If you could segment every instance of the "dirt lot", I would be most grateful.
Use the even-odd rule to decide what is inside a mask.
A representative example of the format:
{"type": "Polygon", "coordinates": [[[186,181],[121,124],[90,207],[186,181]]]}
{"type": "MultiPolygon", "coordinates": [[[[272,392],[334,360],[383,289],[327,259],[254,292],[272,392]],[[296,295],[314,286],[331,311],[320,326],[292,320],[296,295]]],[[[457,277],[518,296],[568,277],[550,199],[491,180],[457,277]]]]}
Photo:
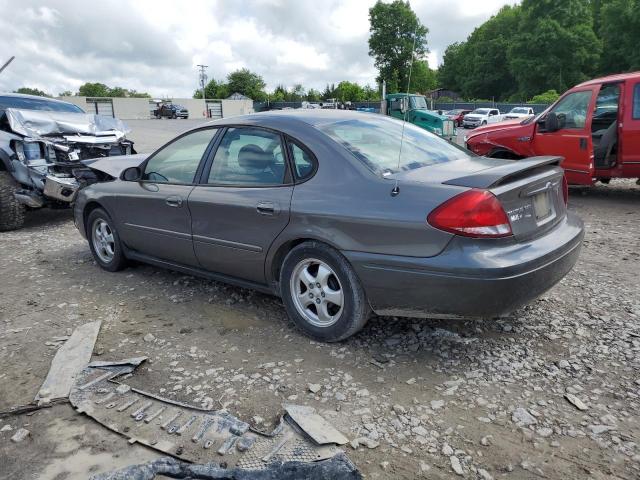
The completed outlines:
{"type": "MultiPolygon", "coordinates": [[[[45,376],[57,347],[53,339],[90,320],[103,320],[94,358],[106,361],[147,354],[150,358],[129,382],[150,392],[213,409],[221,404],[240,417],[268,429],[280,415],[285,400],[314,406],[350,439],[366,435],[380,444],[375,448],[345,449],[367,478],[495,478],[634,479],[640,476],[640,283],[640,188],[632,182],[617,182],[610,186],[571,190],[570,207],[586,222],[586,239],[578,266],[558,285],[533,304],[500,321],[447,321],[374,318],[360,334],[341,344],[326,345],[309,341],[291,326],[278,299],[258,293],[140,265],[115,274],[102,271],[93,263],[87,244],[75,229],[69,211],[41,211],[30,214],[24,230],[0,234],[0,270],[4,279],[0,293],[0,410],[31,401],[45,376]],[[572,393],[588,407],[581,411],[564,397],[572,393]],[[316,394],[309,392],[309,383],[322,386],[316,394]],[[460,463],[461,477],[452,469],[460,463]]],[[[63,404],[28,415],[0,418],[0,478],[83,479],[94,473],[156,457],[156,452],[133,445],[63,404]],[[21,444],[9,440],[20,426],[32,432],[21,444]]],[[[140,151],[153,148],[197,121],[130,121],[140,151]]]]}

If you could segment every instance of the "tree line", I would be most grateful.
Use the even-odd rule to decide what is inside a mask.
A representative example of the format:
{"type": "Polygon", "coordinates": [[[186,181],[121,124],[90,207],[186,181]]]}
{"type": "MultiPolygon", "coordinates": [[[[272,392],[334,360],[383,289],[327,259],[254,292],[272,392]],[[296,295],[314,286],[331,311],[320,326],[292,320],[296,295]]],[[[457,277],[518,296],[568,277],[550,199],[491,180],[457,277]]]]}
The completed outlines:
{"type": "MultiPolygon", "coordinates": [[[[72,92],[69,90],[59,93],[58,96],[75,96],[98,97],[117,97],[140,98],[151,98],[151,95],[145,92],[138,92],[132,89],[128,89],[121,87],[110,87],[102,83],[96,82],[87,82],[80,86],[77,92],[72,92]]],[[[50,94],[39,89],[31,87],[22,87],[13,91],[16,93],[48,97],[53,97],[50,94]]]]}
{"type": "MultiPolygon", "coordinates": [[[[337,84],[327,84],[323,91],[312,88],[307,89],[301,84],[296,84],[289,88],[282,84],[278,84],[272,91],[267,91],[265,82],[260,75],[247,69],[243,68],[230,73],[225,81],[213,79],[206,84],[204,90],[205,97],[209,99],[221,99],[226,98],[235,93],[239,93],[257,101],[286,102],[298,102],[302,101],[317,102],[332,98],[342,102],[369,101],[378,101],[380,96],[377,88],[348,81],[342,81],[337,84]]],[[[202,98],[202,89],[196,89],[193,94],[193,98],[202,98]]]]}
{"type": "Polygon", "coordinates": [[[466,41],[452,44],[445,50],[443,63],[438,70],[438,81],[441,86],[458,92],[464,97],[516,101],[525,101],[544,91],[543,98],[552,99],[578,83],[595,77],[640,69],[640,0],[523,0],[520,5],[503,7],[498,13],[473,31],[466,41]]]}

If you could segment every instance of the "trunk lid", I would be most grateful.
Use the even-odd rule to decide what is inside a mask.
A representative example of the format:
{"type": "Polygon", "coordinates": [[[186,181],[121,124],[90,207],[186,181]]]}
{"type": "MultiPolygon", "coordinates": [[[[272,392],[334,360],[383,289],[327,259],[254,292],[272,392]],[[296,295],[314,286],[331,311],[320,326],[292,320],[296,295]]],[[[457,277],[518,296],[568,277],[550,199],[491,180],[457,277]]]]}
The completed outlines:
{"type": "Polygon", "coordinates": [[[553,156],[533,157],[515,161],[475,157],[442,164],[438,164],[397,174],[398,180],[429,183],[438,183],[454,186],[489,190],[496,196],[502,205],[509,219],[514,237],[521,240],[541,235],[559,222],[566,214],[563,190],[563,169],[559,167],[562,157],[553,156]]]}

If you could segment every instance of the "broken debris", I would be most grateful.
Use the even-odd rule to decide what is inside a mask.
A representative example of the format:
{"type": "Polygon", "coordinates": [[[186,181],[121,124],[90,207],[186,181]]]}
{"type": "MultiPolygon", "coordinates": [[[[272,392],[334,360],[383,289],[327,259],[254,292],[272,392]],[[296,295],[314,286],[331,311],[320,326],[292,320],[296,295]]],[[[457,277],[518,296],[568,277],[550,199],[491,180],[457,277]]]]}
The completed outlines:
{"type": "MultiPolygon", "coordinates": [[[[347,439],[320,416],[312,408],[292,405],[286,406],[286,412],[277,428],[270,435],[251,430],[249,425],[224,410],[214,411],[198,408],[182,403],[162,398],[118,382],[117,378],[134,370],[145,358],[141,357],[119,362],[94,362],[81,372],[69,397],[71,403],[78,411],[86,414],[108,428],[128,438],[130,442],[140,443],[185,461],[201,464],[208,464],[216,454],[224,457],[226,467],[247,470],[272,470],[274,466],[295,462],[300,463],[317,462],[333,458],[342,453],[335,445],[347,443],[347,439]]],[[[223,478],[254,478],[250,477],[218,477],[223,478]]]]}
{"type": "Polygon", "coordinates": [[[164,457],[145,464],[131,466],[117,471],[92,476],[90,480],[152,480],[158,475],[179,479],[228,480],[296,480],[300,479],[313,480],[360,480],[362,476],[352,462],[348,459],[344,453],[340,453],[329,459],[312,463],[298,462],[289,462],[273,464],[267,469],[240,469],[236,468],[228,469],[215,463],[195,465],[179,461],[170,457],[164,457]]]}
{"type": "Polygon", "coordinates": [[[84,369],[91,359],[93,350],[101,325],[100,320],[78,326],[66,342],[57,352],[53,359],[47,376],[35,398],[36,401],[43,403],[68,396],[78,374],[84,369]]]}

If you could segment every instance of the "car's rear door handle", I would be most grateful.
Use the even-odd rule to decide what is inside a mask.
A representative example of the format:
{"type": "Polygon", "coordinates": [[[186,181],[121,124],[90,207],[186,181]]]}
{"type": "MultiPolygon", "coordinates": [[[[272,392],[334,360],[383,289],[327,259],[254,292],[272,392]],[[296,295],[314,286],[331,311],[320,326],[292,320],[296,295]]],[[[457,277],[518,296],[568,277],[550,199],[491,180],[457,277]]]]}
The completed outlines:
{"type": "Polygon", "coordinates": [[[174,195],[166,198],[165,201],[166,204],[171,207],[177,208],[182,206],[183,201],[181,197],[174,195]]]}
{"type": "Polygon", "coordinates": [[[279,213],[279,209],[275,203],[271,202],[261,202],[257,204],[256,209],[259,214],[275,216],[279,213]]]}

